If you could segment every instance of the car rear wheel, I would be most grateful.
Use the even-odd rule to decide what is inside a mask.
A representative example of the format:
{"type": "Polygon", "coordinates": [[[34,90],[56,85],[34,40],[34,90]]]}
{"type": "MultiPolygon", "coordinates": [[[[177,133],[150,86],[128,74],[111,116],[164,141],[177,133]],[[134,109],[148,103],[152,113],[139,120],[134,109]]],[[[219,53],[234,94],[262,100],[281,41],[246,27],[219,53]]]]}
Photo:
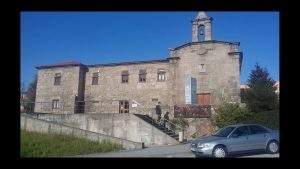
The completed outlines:
{"type": "Polygon", "coordinates": [[[273,140],[271,141],[267,144],[267,152],[273,154],[274,154],[278,153],[279,149],[279,145],[277,141],[273,140]]]}
{"type": "Polygon", "coordinates": [[[216,146],[213,150],[213,154],[212,152],[213,157],[218,158],[223,158],[227,157],[227,151],[225,147],[223,146],[216,146]]]}

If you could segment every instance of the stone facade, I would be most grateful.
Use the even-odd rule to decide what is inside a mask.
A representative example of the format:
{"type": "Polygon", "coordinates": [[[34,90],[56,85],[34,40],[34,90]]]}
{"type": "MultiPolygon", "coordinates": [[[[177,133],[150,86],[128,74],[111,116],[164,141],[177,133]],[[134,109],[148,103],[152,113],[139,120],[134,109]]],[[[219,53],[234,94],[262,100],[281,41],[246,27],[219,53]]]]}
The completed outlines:
{"type": "Polygon", "coordinates": [[[158,61],[153,61],[145,63],[140,63],[125,65],[94,65],[89,67],[89,71],[86,73],[85,94],[86,103],[85,106],[85,112],[90,113],[113,112],[119,112],[119,100],[128,100],[130,105],[136,101],[139,105],[135,107],[130,106],[129,113],[143,113],[152,116],[158,100],[162,103],[162,108],[170,110],[170,102],[169,91],[171,90],[170,85],[169,64],[168,60],[160,60],[158,61]],[[157,74],[159,69],[163,69],[165,72],[165,81],[159,83],[157,74]],[[146,70],[146,82],[139,82],[139,70],[144,69],[146,70]],[[99,71],[99,85],[92,85],[92,74],[99,71]],[[128,71],[128,83],[122,83],[121,76],[122,71],[128,71]]]}
{"type": "Polygon", "coordinates": [[[185,104],[184,96],[185,90],[185,77],[190,76],[197,79],[197,94],[204,93],[210,93],[211,97],[210,101],[211,105],[218,105],[224,102],[240,102],[240,92],[239,88],[240,84],[240,54],[237,50],[239,45],[238,43],[234,43],[218,41],[206,41],[202,42],[193,42],[177,48],[173,49],[171,53],[171,57],[180,57],[177,69],[175,99],[176,97],[175,104],[185,104]],[[233,53],[236,52],[237,54],[233,53]]]}
{"type": "Polygon", "coordinates": [[[186,104],[185,87],[186,81],[186,77],[191,77],[196,79],[197,104],[200,99],[200,94],[209,94],[208,100],[209,104],[213,106],[221,104],[223,102],[235,102],[240,103],[240,72],[242,60],[242,54],[239,50],[239,42],[228,42],[212,40],[211,18],[202,13],[197,16],[193,23],[192,42],[187,43],[178,47],[171,49],[169,55],[166,59],[160,60],[142,61],[107,64],[84,65],[80,63],[72,62],[61,64],[38,66],[38,79],[35,111],[45,113],[119,113],[120,101],[126,99],[129,103],[129,113],[140,113],[155,117],[155,105],[160,101],[164,112],[169,111],[172,119],[174,109],[174,105],[182,105],[186,104]],[[197,32],[200,25],[204,25],[204,41],[199,41],[197,32]],[[61,85],[53,86],[55,73],[61,73],[61,85]],[[146,70],[146,82],[139,82],[139,76],[140,70],[146,70]],[[51,102],[57,98],[62,105],[58,109],[53,109],[51,102]],[[128,82],[123,84],[121,80],[123,71],[127,71],[129,76],[128,82]],[[159,70],[165,71],[165,80],[161,82],[157,79],[159,70]],[[98,85],[92,85],[92,81],[94,73],[98,73],[98,85]],[[81,111],[76,110],[76,101],[82,101],[83,105],[79,106],[81,111]],[[47,105],[39,102],[47,102],[47,105]]]}
{"type": "Polygon", "coordinates": [[[211,26],[212,18],[207,16],[205,13],[206,12],[199,12],[197,16],[192,22],[192,42],[207,41],[212,40],[212,28],[211,26]],[[199,34],[200,34],[201,37],[203,34],[204,38],[202,39],[200,39],[199,34]],[[201,27],[202,25],[204,29],[203,30],[199,30],[201,27]],[[198,31],[203,31],[202,33],[198,33],[200,32],[198,31]]]}
{"type": "Polygon", "coordinates": [[[35,112],[50,113],[71,113],[69,112],[75,113],[75,100],[84,100],[85,68],[86,67],[78,65],[80,66],[73,66],[55,67],[43,68],[39,69],[38,74],[36,94],[35,112]],[[54,78],[56,73],[61,73],[61,85],[54,85],[54,78]],[[52,100],[59,100],[59,108],[52,108],[52,100]],[[63,107],[63,109],[60,108],[63,107]]]}

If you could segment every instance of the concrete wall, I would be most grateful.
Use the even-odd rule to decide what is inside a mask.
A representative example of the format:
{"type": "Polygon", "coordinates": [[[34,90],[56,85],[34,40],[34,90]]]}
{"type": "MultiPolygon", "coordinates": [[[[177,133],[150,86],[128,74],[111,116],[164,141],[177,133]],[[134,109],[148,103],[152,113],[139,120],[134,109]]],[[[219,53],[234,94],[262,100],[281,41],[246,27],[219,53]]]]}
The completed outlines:
{"type": "Polygon", "coordinates": [[[158,101],[160,101],[163,109],[163,112],[167,111],[171,111],[172,107],[170,107],[171,96],[170,95],[170,82],[171,78],[169,72],[169,62],[157,62],[151,63],[136,64],[112,66],[90,67],[86,75],[85,90],[85,98],[86,102],[85,111],[87,113],[119,113],[119,100],[129,100],[130,104],[129,113],[140,113],[147,114],[151,116],[155,111],[155,107],[158,101]],[[166,78],[164,82],[157,82],[157,76],[158,69],[164,69],[166,72],[165,76],[166,78]],[[121,83],[121,72],[125,70],[129,72],[129,83],[121,83]],[[146,77],[146,82],[139,82],[139,69],[146,69],[147,74],[146,77]],[[99,85],[92,85],[92,74],[99,72],[99,85]],[[131,107],[132,99],[141,104],[136,107],[131,107]]]}
{"type": "Polygon", "coordinates": [[[21,115],[21,128],[24,129],[28,131],[32,131],[52,134],[61,134],[72,135],[81,138],[85,138],[94,141],[111,140],[109,141],[123,145],[124,148],[129,149],[133,149],[142,148],[142,143],[140,142],[135,142],[106,135],[94,132],[81,129],[60,124],[54,122],[50,122],[45,120],[38,119],[31,117],[26,116],[28,115],[21,115]]]}
{"type": "Polygon", "coordinates": [[[178,141],[166,134],[139,118],[132,114],[126,114],[104,113],[97,113],[93,114],[67,114],[69,115],[64,114],[58,115],[60,114],[41,114],[37,117],[44,120],[51,121],[82,129],[104,134],[136,142],[143,142],[145,146],[164,145],[174,144],[178,143],[178,141]]]}

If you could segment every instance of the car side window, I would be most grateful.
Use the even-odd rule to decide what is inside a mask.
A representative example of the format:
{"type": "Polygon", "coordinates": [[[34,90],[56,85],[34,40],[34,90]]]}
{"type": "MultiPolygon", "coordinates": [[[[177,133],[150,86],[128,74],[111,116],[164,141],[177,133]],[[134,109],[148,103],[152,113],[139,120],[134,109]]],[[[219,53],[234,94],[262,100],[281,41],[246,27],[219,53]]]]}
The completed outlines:
{"type": "Polygon", "coordinates": [[[254,125],[249,126],[250,128],[251,134],[259,134],[268,133],[268,131],[262,127],[260,126],[254,125]]]}
{"type": "Polygon", "coordinates": [[[238,128],[233,132],[233,134],[237,134],[237,136],[244,136],[249,135],[249,131],[247,126],[243,126],[238,128]]]}

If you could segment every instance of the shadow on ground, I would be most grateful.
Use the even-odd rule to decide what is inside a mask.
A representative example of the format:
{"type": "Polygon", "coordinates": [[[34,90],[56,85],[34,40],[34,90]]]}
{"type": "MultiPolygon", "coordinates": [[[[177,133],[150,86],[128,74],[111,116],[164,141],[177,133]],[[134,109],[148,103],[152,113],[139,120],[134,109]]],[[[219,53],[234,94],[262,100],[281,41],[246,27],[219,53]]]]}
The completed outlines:
{"type": "MultiPolygon", "coordinates": [[[[271,158],[269,157],[273,158],[272,157],[274,158],[275,157],[276,159],[277,155],[278,154],[266,154],[266,152],[264,151],[250,151],[252,152],[247,152],[232,154],[227,157],[230,158],[241,158],[239,157],[247,158],[247,157],[251,158],[249,157],[254,158],[252,157],[257,158],[271,158]]],[[[207,158],[205,157],[196,157],[199,158],[207,158]]]]}
{"type": "Polygon", "coordinates": [[[262,155],[267,153],[264,151],[252,151],[250,152],[246,152],[237,154],[233,154],[228,157],[232,157],[235,158],[238,157],[253,156],[258,155],[262,155]]]}

